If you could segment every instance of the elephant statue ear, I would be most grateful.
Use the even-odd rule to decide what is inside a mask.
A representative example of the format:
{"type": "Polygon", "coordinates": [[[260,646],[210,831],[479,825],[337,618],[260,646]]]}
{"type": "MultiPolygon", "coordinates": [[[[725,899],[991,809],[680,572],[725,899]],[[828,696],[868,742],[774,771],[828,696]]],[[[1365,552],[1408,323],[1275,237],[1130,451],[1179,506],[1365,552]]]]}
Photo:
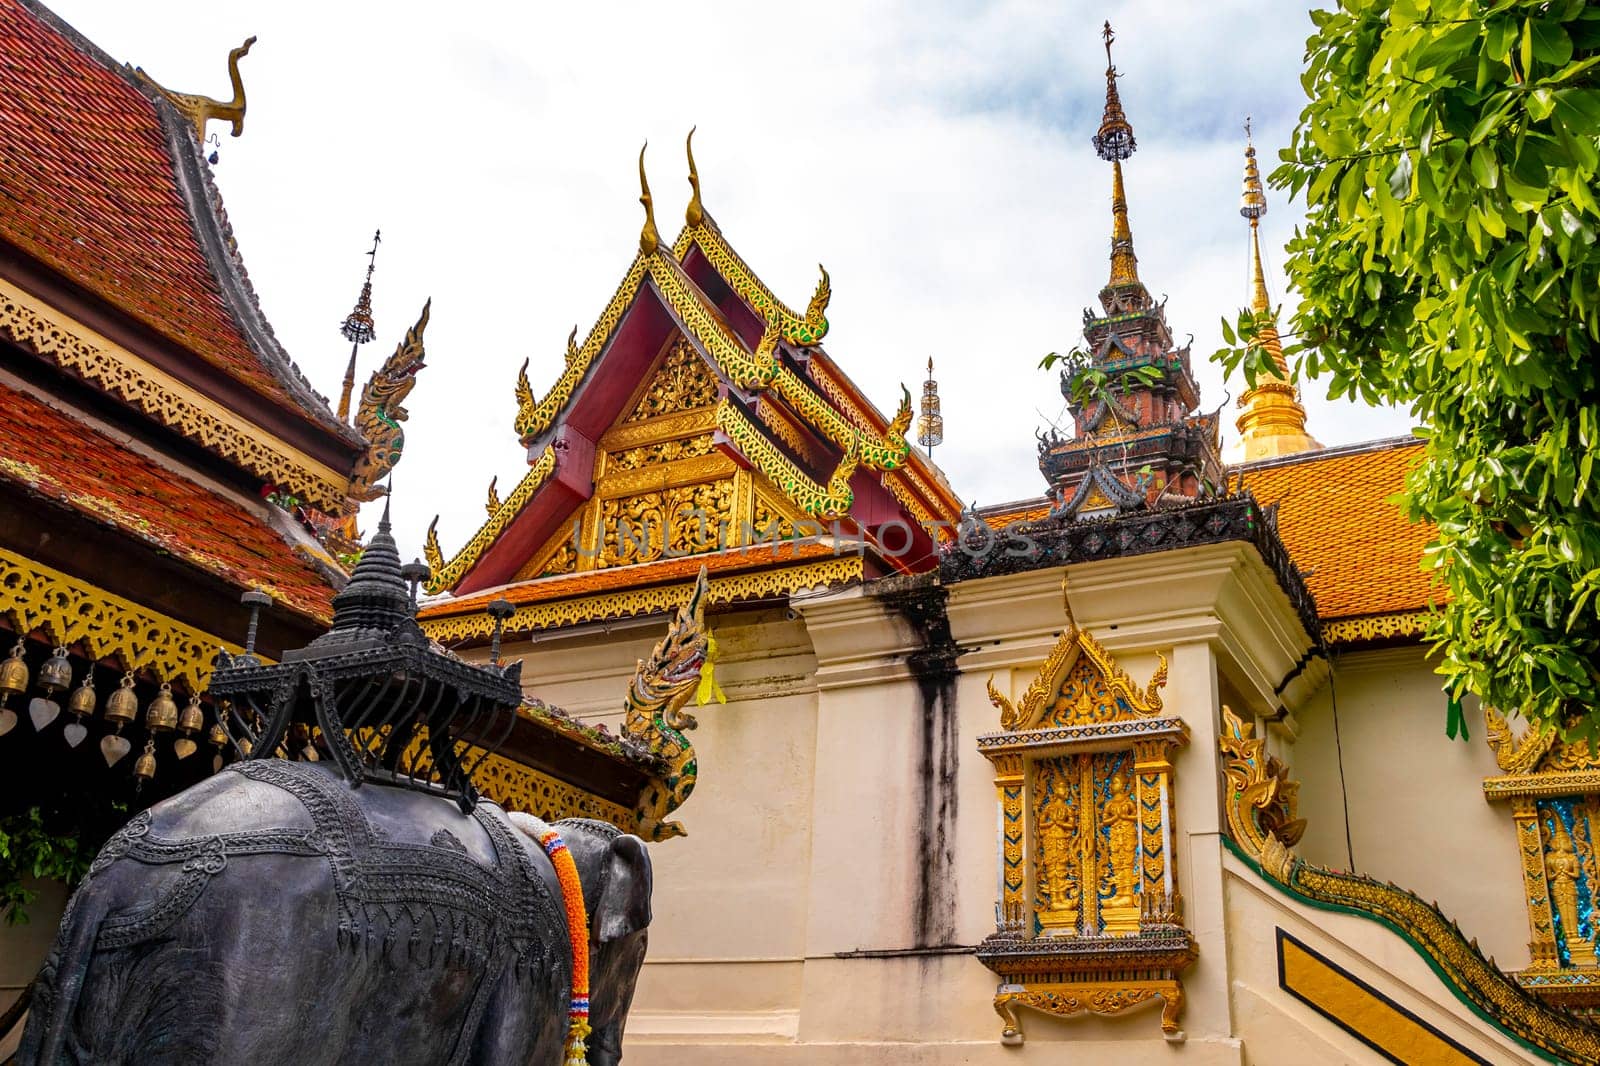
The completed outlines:
{"type": "Polygon", "coordinates": [[[623,834],[612,839],[603,892],[591,920],[592,928],[600,944],[608,943],[647,928],[651,920],[652,866],[644,842],[636,836],[623,834]]]}

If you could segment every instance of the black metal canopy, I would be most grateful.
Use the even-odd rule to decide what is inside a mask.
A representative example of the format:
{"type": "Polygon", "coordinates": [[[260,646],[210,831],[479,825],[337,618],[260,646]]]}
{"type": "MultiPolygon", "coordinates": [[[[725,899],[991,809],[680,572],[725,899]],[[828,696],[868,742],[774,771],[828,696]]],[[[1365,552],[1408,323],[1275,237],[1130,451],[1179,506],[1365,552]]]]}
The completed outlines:
{"type": "MultiPolygon", "coordinates": [[[[344,589],[335,596],[332,629],[303,648],[287,652],[279,664],[267,665],[253,654],[253,640],[239,656],[220,651],[209,691],[225,706],[224,724],[245,758],[330,759],[353,786],[370,781],[447,795],[469,811],[478,799],[470,777],[479,762],[500,746],[512,729],[521,699],[521,663],[474,665],[457,658],[431,642],[415,621],[417,584],[426,578],[426,569],[414,563],[403,567],[391,534],[388,508],[344,589]]],[[[245,600],[254,613],[261,602],[245,600]]]]}

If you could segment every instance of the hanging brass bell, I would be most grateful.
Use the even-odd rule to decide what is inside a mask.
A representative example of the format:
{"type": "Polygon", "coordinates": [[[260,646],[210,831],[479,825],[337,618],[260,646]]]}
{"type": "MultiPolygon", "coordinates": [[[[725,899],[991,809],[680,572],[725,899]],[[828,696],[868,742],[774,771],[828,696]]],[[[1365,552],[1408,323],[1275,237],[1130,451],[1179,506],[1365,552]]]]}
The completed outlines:
{"type": "Polygon", "coordinates": [[[204,726],[204,714],[197,695],[191,695],[190,700],[180,713],[177,723],[177,730],[186,737],[198,733],[204,726]]]}
{"type": "Polygon", "coordinates": [[[144,750],[136,761],[134,768],[134,775],[141,783],[150,780],[155,775],[156,769],[155,747],[154,740],[149,740],[146,745],[144,750]]]}
{"type": "Polygon", "coordinates": [[[228,741],[228,736],[219,723],[214,723],[211,727],[207,735],[207,740],[211,745],[220,750],[228,741]]]}
{"type": "Polygon", "coordinates": [[[71,685],[71,666],[65,646],[57,646],[51,657],[41,665],[38,675],[38,685],[49,693],[66,690],[71,685]]]}
{"type": "Polygon", "coordinates": [[[69,696],[68,709],[72,714],[82,717],[92,715],[95,710],[97,702],[97,695],[93,682],[93,671],[91,666],[90,672],[85,676],[81,685],[69,696]]]}
{"type": "Polygon", "coordinates": [[[137,698],[134,692],[134,674],[130,671],[124,675],[119,687],[108,698],[105,708],[105,717],[118,731],[137,717],[137,698]]]}
{"type": "Polygon", "coordinates": [[[8,658],[0,663],[0,700],[9,695],[26,691],[29,683],[29,671],[23,657],[25,649],[24,641],[20,638],[8,658]]]}
{"type": "Polygon", "coordinates": [[[163,683],[157,696],[148,707],[145,720],[146,728],[154,733],[163,733],[174,729],[178,719],[178,707],[172,698],[170,684],[163,683]]]}

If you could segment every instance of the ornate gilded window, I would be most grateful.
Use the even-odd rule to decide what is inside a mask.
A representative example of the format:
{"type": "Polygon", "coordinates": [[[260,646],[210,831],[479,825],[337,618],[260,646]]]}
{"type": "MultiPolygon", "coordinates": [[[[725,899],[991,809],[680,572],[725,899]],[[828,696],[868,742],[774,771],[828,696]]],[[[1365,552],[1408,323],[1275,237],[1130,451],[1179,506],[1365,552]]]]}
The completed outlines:
{"type": "Polygon", "coordinates": [[[978,737],[979,750],[995,767],[1000,813],[997,930],[980,945],[976,956],[1001,977],[994,1005],[1003,1020],[1002,1042],[1022,1042],[1021,1006],[1060,1016],[1088,1012],[1114,1015],[1158,998],[1163,999],[1162,1030],[1176,1040],[1183,993],[1179,973],[1194,957],[1193,939],[1182,924],[1181,901],[1173,860],[1172,751],[1188,742],[1188,729],[1178,717],[1164,715],[1159,692],[1167,677],[1164,658],[1147,687],[1139,688],[1094,639],[1071,623],[1019,703],[989,685],[990,697],[1001,712],[1001,730],[978,737]]]}

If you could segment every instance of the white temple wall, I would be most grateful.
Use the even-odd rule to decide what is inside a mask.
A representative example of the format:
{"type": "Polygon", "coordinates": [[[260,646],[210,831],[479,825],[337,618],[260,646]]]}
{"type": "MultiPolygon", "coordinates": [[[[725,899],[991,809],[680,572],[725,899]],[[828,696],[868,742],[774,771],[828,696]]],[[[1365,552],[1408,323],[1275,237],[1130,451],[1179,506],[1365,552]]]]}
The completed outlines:
{"type": "Polygon", "coordinates": [[[1390,881],[1440,905],[1441,909],[1506,970],[1528,965],[1528,927],[1518,846],[1508,805],[1486,802],[1481,781],[1500,772],[1484,739],[1482,715],[1475,700],[1465,701],[1470,741],[1446,737],[1446,700],[1423,647],[1412,646],[1337,655],[1331,685],[1324,685],[1299,713],[1299,737],[1287,753],[1294,776],[1301,781],[1300,812],[1309,822],[1300,850],[1308,860],[1339,869],[1353,869],[1382,881],[1390,881]],[[1342,819],[1347,810],[1351,837],[1347,848],[1342,819]],[[1343,780],[1341,784],[1338,753],[1343,748],[1343,780]]]}

